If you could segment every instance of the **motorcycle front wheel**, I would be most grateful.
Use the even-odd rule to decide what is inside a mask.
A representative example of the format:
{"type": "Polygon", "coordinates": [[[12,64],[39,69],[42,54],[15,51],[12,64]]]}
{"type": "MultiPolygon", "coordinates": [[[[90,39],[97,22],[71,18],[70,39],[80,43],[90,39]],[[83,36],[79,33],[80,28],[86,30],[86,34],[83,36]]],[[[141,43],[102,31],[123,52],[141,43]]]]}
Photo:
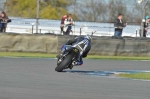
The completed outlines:
{"type": "Polygon", "coordinates": [[[69,54],[64,58],[66,59],[62,60],[62,61],[60,64],[59,63],[55,69],[55,71],[60,72],[64,71],[62,70],[64,69],[69,65],[73,58],[73,55],[69,54]]]}

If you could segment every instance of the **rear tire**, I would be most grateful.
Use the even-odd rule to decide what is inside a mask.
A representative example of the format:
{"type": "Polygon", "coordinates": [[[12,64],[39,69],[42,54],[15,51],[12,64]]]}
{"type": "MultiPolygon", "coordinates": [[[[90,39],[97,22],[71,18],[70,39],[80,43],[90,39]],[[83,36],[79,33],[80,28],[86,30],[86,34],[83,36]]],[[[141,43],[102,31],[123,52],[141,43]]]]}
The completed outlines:
{"type": "Polygon", "coordinates": [[[69,54],[68,54],[62,62],[62,63],[58,65],[55,69],[55,71],[60,72],[64,71],[62,70],[65,69],[67,65],[68,66],[73,57],[73,55],[69,54]]]}

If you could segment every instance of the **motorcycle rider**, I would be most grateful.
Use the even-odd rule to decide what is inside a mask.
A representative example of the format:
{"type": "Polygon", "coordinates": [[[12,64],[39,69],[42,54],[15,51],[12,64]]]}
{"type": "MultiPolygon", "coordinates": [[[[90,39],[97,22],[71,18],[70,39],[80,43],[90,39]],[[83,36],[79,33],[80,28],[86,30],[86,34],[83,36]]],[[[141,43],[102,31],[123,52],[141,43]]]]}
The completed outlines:
{"type": "MultiPolygon", "coordinates": [[[[83,41],[86,39],[88,40],[87,46],[84,50],[82,55],[80,56],[79,57],[77,62],[73,62],[72,66],[73,64],[73,66],[78,65],[82,65],[83,63],[82,57],[83,58],[87,57],[87,55],[89,52],[91,48],[91,39],[92,39],[90,35],[85,35],[87,36],[79,36],[74,39],[70,40],[64,45],[63,46],[61,49],[61,54],[58,55],[57,58],[61,55],[62,55],[66,48],[66,45],[72,45],[73,47],[73,45],[83,41]]],[[[81,45],[82,45],[82,44],[81,43],[81,45]]]]}

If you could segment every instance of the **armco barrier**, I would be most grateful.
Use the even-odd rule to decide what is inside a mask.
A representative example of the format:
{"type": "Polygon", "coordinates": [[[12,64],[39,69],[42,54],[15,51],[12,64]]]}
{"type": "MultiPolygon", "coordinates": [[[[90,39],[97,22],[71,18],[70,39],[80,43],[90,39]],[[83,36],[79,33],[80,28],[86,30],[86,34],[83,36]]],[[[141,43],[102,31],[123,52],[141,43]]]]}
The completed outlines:
{"type": "MultiPolygon", "coordinates": [[[[65,43],[70,39],[74,39],[75,37],[76,36],[72,36],[52,35],[44,35],[36,34],[32,35],[22,34],[0,34],[0,51],[25,52],[34,52],[53,53],[59,53],[61,46],[65,43]]],[[[150,56],[150,39],[148,38],[136,38],[126,37],[122,38],[108,37],[93,37],[91,50],[89,54],[96,55],[100,55],[119,56],[150,56]]]]}

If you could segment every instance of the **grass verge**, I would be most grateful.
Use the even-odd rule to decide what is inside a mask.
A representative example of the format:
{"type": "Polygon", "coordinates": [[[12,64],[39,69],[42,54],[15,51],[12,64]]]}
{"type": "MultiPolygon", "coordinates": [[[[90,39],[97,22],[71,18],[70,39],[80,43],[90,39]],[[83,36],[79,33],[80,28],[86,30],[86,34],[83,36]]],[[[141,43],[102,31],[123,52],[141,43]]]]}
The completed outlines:
{"type": "MultiPolygon", "coordinates": [[[[56,55],[58,54],[54,54],[42,53],[34,53],[20,52],[0,52],[0,57],[25,57],[40,58],[56,58],[56,55]]],[[[106,56],[92,55],[88,55],[88,57],[86,58],[93,59],[104,59],[119,60],[150,60],[150,57],[136,57],[122,56],[106,56]]]]}
{"type": "Polygon", "coordinates": [[[130,56],[106,56],[92,55],[88,55],[87,59],[88,58],[93,59],[107,59],[120,60],[150,60],[150,57],[144,57],[130,56]]]}
{"type": "Polygon", "coordinates": [[[137,79],[150,80],[150,73],[138,73],[134,74],[119,74],[119,77],[129,78],[133,79],[137,79]]]}
{"type": "Polygon", "coordinates": [[[34,53],[20,52],[0,52],[0,57],[26,57],[39,58],[55,58],[56,56],[56,54],[52,54],[42,53],[34,53]]]}

